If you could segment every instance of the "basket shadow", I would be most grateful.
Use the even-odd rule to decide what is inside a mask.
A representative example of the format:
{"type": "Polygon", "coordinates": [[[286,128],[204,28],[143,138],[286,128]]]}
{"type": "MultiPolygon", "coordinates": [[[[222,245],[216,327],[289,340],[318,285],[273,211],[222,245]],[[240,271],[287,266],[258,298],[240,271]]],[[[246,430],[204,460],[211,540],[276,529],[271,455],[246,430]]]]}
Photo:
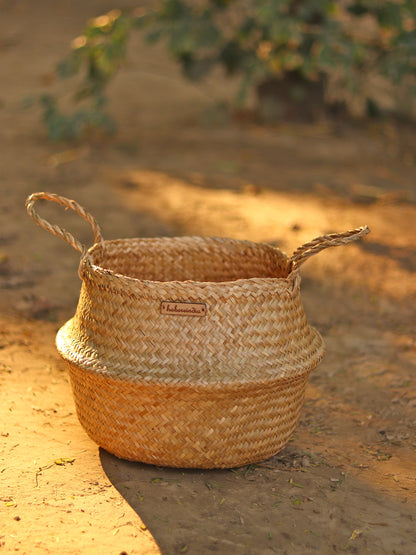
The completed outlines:
{"type": "Polygon", "coordinates": [[[328,465],[321,456],[301,449],[294,441],[276,455],[263,463],[227,470],[206,470],[163,468],[119,459],[100,448],[100,458],[103,469],[112,484],[138,514],[160,548],[162,555],[186,553],[210,553],[252,555],[267,555],[273,553],[322,553],[344,551],[351,541],[351,531],[357,529],[357,518],[362,526],[373,518],[381,519],[365,527],[366,534],[360,537],[358,549],[382,553],[387,547],[396,545],[399,537],[391,532],[390,523],[399,520],[403,528],[400,544],[410,546],[414,539],[414,531],[408,522],[414,518],[398,499],[393,499],[368,483],[349,476],[339,468],[328,465]]]}
{"type": "MultiPolygon", "coordinates": [[[[137,513],[158,544],[163,554],[192,552],[197,553],[271,553],[272,522],[278,499],[272,491],[266,500],[259,491],[259,479],[270,490],[280,491],[282,478],[287,482],[287,475],[278,477],[257,466],[251,465],[235,469],[215,470],[164,468],[136,462],[121,460],[100,448],[100,458],[103,469],[112,484],[137,513]],[[264,511],[266,504],[271,506],[264,511]]],[[[282,468],[298,455],[298,450],[286,447],[279,456],[282,468]]],[[[282,539],[290,539],[290,535],[283,533],[282,539]]]]}

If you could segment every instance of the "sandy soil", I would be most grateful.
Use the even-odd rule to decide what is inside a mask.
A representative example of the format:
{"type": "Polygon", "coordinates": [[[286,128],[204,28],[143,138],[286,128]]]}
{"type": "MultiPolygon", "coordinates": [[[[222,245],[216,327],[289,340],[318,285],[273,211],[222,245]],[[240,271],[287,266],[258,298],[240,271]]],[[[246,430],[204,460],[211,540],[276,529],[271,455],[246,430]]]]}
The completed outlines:
{"type": "MultiPolygon", "coordinates": [[[[69,41],[80,32],[86,19],[113,7],[138,3],[96,0],[47,1],[1,0],[0,69],[1,224],[0,229],[0,446],[0,548],[6,553],[194,553],[251,554],[336,552],[406,554],[416,552],[416,309],[416,192],[414,183],[416,156],[415,128],[384,122],[361,125],[332,124],[265,127],[229,120],[215,102],[232,96],[234,84],[214,77],[198,88],[185,82],[161,49],[145,46],[138,35],[132,40],[129,60],[110,90],[111,110],[119,125],[119,134],[112,139],[69,145],[48,143],[36,109],[24,110],[21,103],[28,95],[55,88],[50,71],[67,50],[69,41]],[[302,272],[302,294],[308,320],[323,333],[328,348],[324,361],[311,376],[298,429],[286,449],[264,463],[227,471],[172,470],[119,460],[92,444],[77,421],[66,370],[53,347],[56,330],[73,314],[79,293],[78,254],[62,241],[37,228],[24,211],[26,195],[39,190],[48,190],[77,200],[97,217],[106,239],[158,235],[221,235],[274,243],[289,253],[315,236],[368,224],[373,232],[361,243],[327,251],[309,261],[302,272]]],[[[84,245],[92,243],[91,230],[79,217],[54,205],[41,205],[38,210],[51,221],[67,227],[84,245]]]]}

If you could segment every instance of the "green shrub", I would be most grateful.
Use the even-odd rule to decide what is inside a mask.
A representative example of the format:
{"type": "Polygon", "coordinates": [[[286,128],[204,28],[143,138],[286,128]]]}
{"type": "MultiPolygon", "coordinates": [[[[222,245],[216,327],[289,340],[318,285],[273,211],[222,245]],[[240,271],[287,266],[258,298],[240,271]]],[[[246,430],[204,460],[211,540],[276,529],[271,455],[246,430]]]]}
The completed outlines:
{"type": "Polygon", "coordinates": [[[416,3],[412,0],[211,0],[201,2],[182,0],[163,0],[153,14],[148,16],[149,29],[147,35],[149,41],[165,40],[169,51],[181,65],[187,78],[196,79],[204,77],[216,66],[222,66],[227,74],[242,77],[237,102],[244,103],[248,91],[271,80],[283,81],[288,76],[298,84],[323,81],[326,89],[334,82],[339,92],[337,100],[358,99],[373,106],[378,104],[377,91],[368,91],[366,85],[369,77],[379,77],[378,84],[397,86],[410,76],[414,79],[409,85],[409,94],[415,95],[414,80],[416,72],[416,3]]]}
{"type": "Polygon", "coordinates": [[[375,113],[378,109],[381,90],[390,93],[400,86],[411,99],[415,97],[416,53],[416,3],[411,0],[159,0],[155,9],[143,14],[115,10],[89,22],[83,35],[73,41],[71,54],[58,65],[57,73],[62,78],[78,76],[82,79],[74,94],[74,102],[89,100],[89,107],[65,118],[59,111],[52,97],[44,98],[45,118],[52,137],[72,136],[94,125],[109,130],[112,122],[104,113],[104,90],[126,57],[127,38],[133,28],[142,28],[148,43],[164,41],[170,54],[181,66],[186,79],[201,80],[216,67],[221,66],[226,74],[240,76],[240,85],[236,101],[242,106],[252,90],[261,91],[267,83],[277,83],[276,92],[288,90],[287,98],[298,106],[304,105],[311,90],[316,90],[311,100],[318,103],[317,95],[322,90],[323,99],[341,101],[351,110],[357,100],[362,114],[364,105],[375,113]],[[371,80],[376,84],[370,87],[371,80]]]}

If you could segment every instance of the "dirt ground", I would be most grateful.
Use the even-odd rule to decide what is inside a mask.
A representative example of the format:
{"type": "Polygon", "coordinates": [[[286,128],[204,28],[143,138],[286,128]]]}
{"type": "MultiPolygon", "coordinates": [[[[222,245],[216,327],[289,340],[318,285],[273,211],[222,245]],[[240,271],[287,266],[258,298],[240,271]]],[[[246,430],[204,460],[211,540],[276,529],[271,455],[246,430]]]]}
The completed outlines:
{"type": "MultiPolygon", "coordinates": [[[[91,0],[52,1],[0,0],[0,173],[0,398],[1,427],[0,484],[0,550],[5,553],[132,554],[216,553],[227,554],[368,553],[405,554],[416,553],[416,187],[416,144],[414,127],[390,122],[263,126],[229,119],[217,102],[232,97],[235,85],[217,76],[197,87],[186,82],[161,48],[145,46],[139,36],[132,38],[129,60],[110,89],[110,109],[119,126],[118,134],[110,139],[71,144],[50,144],[36,110],[21,107],[26,96],[55,88],[50,72],[89,18],[117,6],[136,5],[140,2],[91,0]],[[325,359],[310,377],[300,423],[288,446],[270,460],[243,468],[218,471],[166,469],[123,461],[98,448],[86,435],[77,420],[66,370],[54,347],[55,332],[74,312],[81,285],[77,275],[78,252],[34,225],[23,207],[28,194],[42,189],[75,199],[96,216],[106,239],[162,235],[220,235],[272,243],[289,253],[306,241],[327,232],[341,232],[367,223],[372,232],[360,243],[329,250],[309,260],[302,271],[302,295],[308,320],[323,334],[328,349],[325,359]]],[[[67,227],[83,244],[92,244],[91,230],[78,216],[55,205],[39,205],[40,213],[54,223],[67,227]]]]}

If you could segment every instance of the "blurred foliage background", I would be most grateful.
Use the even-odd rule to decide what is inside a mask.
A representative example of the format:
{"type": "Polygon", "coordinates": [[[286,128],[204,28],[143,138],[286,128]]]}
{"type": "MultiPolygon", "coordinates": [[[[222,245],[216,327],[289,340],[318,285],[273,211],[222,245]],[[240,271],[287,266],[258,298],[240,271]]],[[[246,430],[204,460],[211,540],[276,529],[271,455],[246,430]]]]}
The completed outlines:
{"type": "Polygon", "coordinates": [[[72,78],[70,87],[71,109],[62,110],[60,98],[53,94],[44,94],[40,99],[49,136],[53,140],[78,138],[92,129],[99,129],[107,133],[115,131],[115,124],[106,112],[106,87],[126,60],[128,53],[128,40],[133,31],[140,31],[146,41],[152,44],[163,42],[175,63],[180,64],[185,78],[194,81],[201,80],[217,68],[241,80],[234,106],[243,109],[251,96],[256,99],[254,108],[258,121],[314,121],[340,114],[347,117],[394,116],[413,118],[416,93],[416,3],[411,0],[159,0],[151,10],[138,9],[125,11],[117,9],[88,21],[82,34],[74,39],[67,57],[58,63],[56,73],[60,79],[72,78]]]}

